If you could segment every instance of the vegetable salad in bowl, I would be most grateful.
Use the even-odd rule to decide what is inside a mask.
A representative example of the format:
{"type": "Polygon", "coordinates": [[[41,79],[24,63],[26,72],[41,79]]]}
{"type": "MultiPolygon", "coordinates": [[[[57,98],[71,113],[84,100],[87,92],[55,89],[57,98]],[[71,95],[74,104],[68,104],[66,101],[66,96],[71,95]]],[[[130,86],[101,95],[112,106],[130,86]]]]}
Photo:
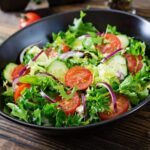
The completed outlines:
{"type": "Polygon", "coordinates": [[[3,85],[6,90],[2,93],[5,106],[3,111],[9,115],[18,119],[29,123],[38,125],[60,127],[85,125],[106,120],[112,119],[128,111],[137,105],[149,95],[150,83],[150,61],[146,55],[145,56],[146,47],[145,43],[127,35],[123,34],[118,31],[116,26],[108,25],[107,24],[106,31],[99,31],[92,23],[82,21],[86,15],[82,10],[79,18],[75,18],[73,24],[68,27],[67,31],[62,31],[52,34],[52,42],[50,42],[41,47],[36,44],[30,45],[21,52],[20,57],[20,64],[10,63],[3,69],[3,85]]]}

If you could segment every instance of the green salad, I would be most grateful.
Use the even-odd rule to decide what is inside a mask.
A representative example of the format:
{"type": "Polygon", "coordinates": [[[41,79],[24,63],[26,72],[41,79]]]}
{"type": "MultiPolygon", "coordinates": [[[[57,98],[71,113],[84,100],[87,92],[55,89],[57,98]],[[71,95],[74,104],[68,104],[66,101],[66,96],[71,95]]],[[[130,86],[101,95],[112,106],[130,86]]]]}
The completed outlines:
{"type": "Polygon", "coordinates": [[[149,96],[150,82],[150,61],[145,54],[146,47],[145,43],[127,35],[123,34],[118,31],[116,26],[108,25],[107,26],[105,31],[100,31],[90,22],[84,22],[85,13],[81,11],[79,18],[74,18],[73,25],[69,25],[67,30],[52,34],[52,42],[47,43],[42,47],[35,44],[29,46],[23,50],[20,56],[20,64],[12,63],[7,64],[3,71],[3,85],[5,90],[2,94],[5,105],[3,111],[9,115],[22,121],[37,125],[46,126],[62,127],[86,125],[106,120],[112,119],[128,111],[138,104],[147,97],[149,96]]]}

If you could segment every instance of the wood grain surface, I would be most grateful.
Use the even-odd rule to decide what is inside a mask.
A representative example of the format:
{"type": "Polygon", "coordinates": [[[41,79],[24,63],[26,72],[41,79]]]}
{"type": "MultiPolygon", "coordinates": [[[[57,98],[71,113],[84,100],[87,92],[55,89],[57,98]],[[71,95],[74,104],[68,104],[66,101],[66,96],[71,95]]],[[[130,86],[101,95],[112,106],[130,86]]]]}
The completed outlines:
{"type": "Polygon", "coordinates": [[[52,150],[50,149],[58,150],[56,149],[65,150],[99,150],[104,149],[119,150],[150,150],[150,104],[149,104],[142,109],[125,119],[120,121],[115,122],[112,126],[113,127],[108,128],[107,127],[105,131],[100,130],[102,129],[97,129],[97,130],[85,135],[80,134],[75,136],[71,135],[67,136],[57,136],[43,135],[39,133],[14,123],[10,122],[4,118],[0,117],[0,149],[3,150],[52,150]]]}
{"type": "MultiPolygon", "coordinates": [[[[127,118],[120,121],[115,122],[112,126],[104,130],[98,129],[90,133],[86,133],[86,135],[80,134],[75,136],[71,135],[65,136],[57,136],[43,135],[37,132],[30,129],[9,121],[5,119],[0,116],[0,150],[150,150],[150,103],[138,111],[134,113],[127,118]]],[[[21,13],[15,13],[11,14],[0,11],[0,43],[4,41],[7,38],[15,32],[19,30],[19,26],[18,23],[19,19],[18,15],[21,13]]],[[[51,8],[48,12],[51,14],[57,12],[61,12],[69,10],[74,10],[88,7],[97,8],[108,8],[106,4],[106,0],[91,0],[86,3],[81,4],[60,6],[55,8],[51,8]]],[[[134,7],[138,8],[138,13],[150,19],[150,0],[134,0],[134,7]]],[[[37,8],[34,4],[30,3],[26,10],[36,9],[37,8]]],[[[38,7],[43,9],[49,5],[45,2],[38,7]]]]}

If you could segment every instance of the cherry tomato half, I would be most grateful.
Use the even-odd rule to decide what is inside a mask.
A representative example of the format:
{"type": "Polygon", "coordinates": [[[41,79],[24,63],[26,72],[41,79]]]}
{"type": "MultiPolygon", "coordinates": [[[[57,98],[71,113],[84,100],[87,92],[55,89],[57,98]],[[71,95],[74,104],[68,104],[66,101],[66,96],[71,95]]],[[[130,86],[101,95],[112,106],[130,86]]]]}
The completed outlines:
{"type": "Polygon", "coordinates": [[[104,54],[106,53],[109,54],[120,48],[121,48],[121,43],[119,39],[120,38],[116,38],[118,37],[113,34],[107,33],[101,36],[105,39],[103,40],[107,40],[106,43],[105,45],[105,43],[96,47],[104,54]]]}
{"type": "MultiPolygon", "coordinates": [[[[25,66],[22,64],[21,64],[16,67],[15,68],[12,73],[12,80],[13,80],[18,77],[19,77],[20,72],[24,69],[25,66]]],[[[24,74],[24,75],[29,73],[29,70],[27,70],[24,74]]]]}
{"type": "Polygon", "coordinates": [[[76,92],[73,97],[71,98],[73,99],[67,100],[63,99],[62,100],[60,96],[56,98],[56,101],[60,102],[59,103],[59,105],[63,111],[64,111],[66,115],[70,115],[75,113],[76,109],[80,104],[80,99],[78,94],[76,92]]]}
{"type": "Polygon", "coordinates": [[[131,54],[125,54],[125,58],[127,59],[127,63],[128,67],[130,73],[135,74],[141,70],[143,66],[142,60],[142,56],[140,55],[136,56],[131,54]]]}
{"type": "Polygon", "coordinates": [[[64,44],[62,48],[63,53],[65,53],[69,51],[70,49],[70,47],[68,45],[64,44]]]}
{"type": "Polygon", "coordinates": [[[121,94],[117,94],[119,95],[116,95],[117,99],[117,103],[116,101],[117,107],[117,111],[114,111],[112,104],[110,106],[111,111],[109,112],[103,112],[99,113],[100,119],[103,120],[108,120],[118,116],[128,111],[130,105],[129,101],[127,97],[121,94]]]}
{"type": "Polygon", "coordinates": [[[14,94],[14,100],[16,101],[21,95],[22,91],[26,89],[26,88],[30,88],[30,85],[28,84],[20,84],[16,90],[14,94]]]}
{"type": "Polygon", "coordinates": [[[37,13],[33,12],[28,12],[22,16],[20,20],[20,28],[22,28],[40,19],[41,18],[37,13]]]}
{"type": "Polygon", "coordinates": [[[48,55],[46,56],[50,58],[57,57],[58,56],[58,52],[57,52],[53,49],[51,48],[47,48],[49,49],[46,49],[45,54],[48,55]]]}
{"type": "Polygon", "coordinates": [[[80,90],[82,90],[86,89],[91,85],[92,81],[92,73],[87,69],[83,67],[79,66],[74,66],[76,67],[71,67],[73,68],[69,69],[65,76],[65,82],[66,86],[71,87],[71,88],[76,87],[80,90]]]}

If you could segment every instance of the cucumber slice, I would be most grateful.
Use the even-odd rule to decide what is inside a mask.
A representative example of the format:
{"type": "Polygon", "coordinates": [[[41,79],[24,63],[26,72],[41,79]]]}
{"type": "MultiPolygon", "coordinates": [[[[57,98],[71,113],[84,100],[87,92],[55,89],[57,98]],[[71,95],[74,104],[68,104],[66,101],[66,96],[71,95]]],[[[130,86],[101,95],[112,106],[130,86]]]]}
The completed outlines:
{"type": "Polygon", "coordinates": [[[87,47],[92,49],[96,47],[94,45],[92,39],[92,38],[85,35],[83,35],[79,37],[74,41],[72,48],[74,50],[83,50],[85,46],[85,49],[87,47]]]}
{"type": "Polygon", "coordinates": [[[3,75],[5,79],[11,83],[12,83],[12,74],[13,70],[17,67],[17,64],[11,63],[9,63],[5,68],[3,72],[3,75]]]}
{"type": "Polygon", "coordinates": [[[82,45],[84,38],[85,40],[85,35],[79,37],[74,41],[72,49],[75,50],[83,50],[83,43],[82,45]]]}
{"type": "Polygon", "coordinates": [[[68,70],[68,69],[65,63],[64,63],[60,61],[56,60],[54,61],[49,65],[47,70],[48,72],[49,73],[56,77],[60,82],[64,83],[64,79],[65,75],[68,70]]]}
{"type": "Polygon", "coordinates": [[[126,48],[129,44],[129,41],[127,36],[125,35],[117,35],[117,36],[121,42],[121,46],[122,48],[126,48]]]}
{"type": "MultiPolygon", "coordinates": [[[[49,64],[47,55],[44,53],[42,53],[36,60],[36,64],[43,66],[48,66],[49,64]]],[[[39,47],[35,46],[34,46],[29,50],[27,51],[26,55],[31,54],[35,57],[36,56],[41,52],[41,49],[39,47]]]]}
{"type": "Polygon", "coordinates": [[[120,80],[123,80],[128,73],[127,72],[127,67],[126,60],[123,56],[119,55],[116,55],[104,63],[101,63],[98,67],[100,81],[105,82],[106,82],[110,83],[111,79],[115,77],[116,77],[120,80]]]}
{"type": "Polygon", "coordinates": [[[41,50],[39,47],[35,46],[34,46],[30,48],[29,48],[27,52],[27,54],[33,54],[34,56],[38,54],[41,50]]]}

